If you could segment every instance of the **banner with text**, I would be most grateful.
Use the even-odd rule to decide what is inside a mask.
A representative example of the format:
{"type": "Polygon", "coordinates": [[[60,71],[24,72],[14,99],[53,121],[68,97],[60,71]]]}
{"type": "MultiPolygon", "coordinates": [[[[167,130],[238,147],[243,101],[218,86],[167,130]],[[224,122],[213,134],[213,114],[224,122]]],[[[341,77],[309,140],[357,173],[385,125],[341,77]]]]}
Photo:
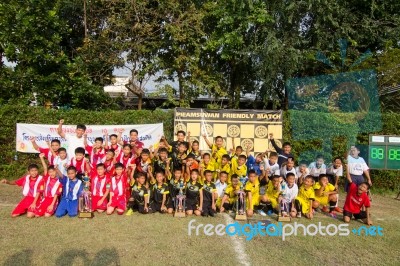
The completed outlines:
{"type": "MultiPolygon", "coordinates": [[[[124,130],[121,137],[125,141],[129,141],[129,132],[131,129],[135,129],[139,131],[138,139],[143,142],[145,147],[158,143],[163,134],[163,123],[157,124],[133,125],[86,125],[87,129],[86,131],[88,138],[88,143],[92,145],[96,137],[101,137],[105,138],[105,134],[108,133],[108,135],[117,134],[120,129],[124,130]]],[[[57,132],[58,125],[36,124],[29,124],[17,123],[16,148],[17,152],[32,153],[38,153],[33,147],[29,137],[33,136],[40,147],[47,147],[46,141],[50,141],[53,139],[60,139],[62,147],[68,148],[66,140],[60,137],[57,132]]],[[[63,125],[63,131],[67,134],[75,134],[76,125],[63,125]]]]}
{"type": "Polygon", "coordinates": [[[213,143],[216,136],[221,136],[224,140],[225,147],[229,151],[234,146],[241,146],[244,150],[249,146],[252,154],[274,149],[268,140],[268,134],[273,133],[276,143],[281,147],[282,131],[282,110],[219,110],[201,109],[185,108],[175,108],[174,123],[175,140],[177,131],[182,130],[188,133],[190,131],[191,141],[198,140],[200,144],[200,150],[209,150],[202,135],[206,134],[208,139],[213,143]]]}

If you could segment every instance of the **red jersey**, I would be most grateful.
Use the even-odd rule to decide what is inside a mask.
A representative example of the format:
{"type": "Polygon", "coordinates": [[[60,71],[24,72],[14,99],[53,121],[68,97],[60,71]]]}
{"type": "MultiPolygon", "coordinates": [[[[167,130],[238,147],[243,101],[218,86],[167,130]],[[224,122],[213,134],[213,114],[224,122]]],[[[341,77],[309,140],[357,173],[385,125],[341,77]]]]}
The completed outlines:
{"type": "Polygon", "coordinates": [[[50,166],[54,165],[54,161],[57,155],[58,155],[58,151],[57,153],[56,151],[54,156],[53,154],[49,148],[43,148],[39,147],[39,152],[44,154],[46,158],[47,159],[50,166]]]}
{"type": "Polygon", "coordinates": [[[100,177],[96,174],[91,176],[91,191],[93,196],[103,196],[108,188],[110,187],[110,178],[106,175],[100,177]]]}
{"type": "Polygon", "coordinates": [[[46,175],[44,179],[45,185],[43,191],[43,196],[45,197],[49,197],[53,198],[56,196],[61,195],[62,191],[62,186],[57,177],[53,178],[49,177],[51,176],[46,175]]]}
{"type": "Polygon", "coordinates": [[[113,194],[113,196],[119,196],[117,197],[124,196],[126,192],[125,192],[127,184],[127,178],[125,174],[122,174],[121,177],[117,178],[118,177],[114,176],[111,178],[111,185],[110,192],[114,193],[113,194]]]}
{"type": "Polygon", "coordinates": [[[106,174],[109,174],[107,175],[112,176],[114,173],[114,160],[112,159],[107,161],[107,160],[104,161],[105,171],[106,169],[106,174]]]}
{"type": "Polygon", "coordinates": [[[93,146],[91,146],[87,145],[85,148],[88,153],[90,157],[91,168],[94,169],[95,169],[97,164],[102,163],[105,161],[105,157],[106,153],[105,149],[102,148],[95,151],[94,152],[93,146]]]}
{"type": "Polygon", "coordinates": [[[140,141],[137,138],[136,141],[124,141],[124,144],[129,144],[131,145],[133,149],[137,150],[138,149],[143,149],[144,145],[144,143],[140,141]]]}
{"type": "Polygon", "coordinates": [[[135,160],[136,157],[130,154],[130,155],[126,157],[123,153],[119,153],[121,154],[117,157],[117,162],[121,163],[123,164],[125,168],[129,168],[127,167],[131,164],[134,164],[135,160]]]}
{"type": "Polygon", "coordinates": [[[43,176],[40,175],[35,178],[31,178],[31,176],[27,175],[15,181],[15,184],[19,186],[23,187],[23,192],[22,192],[24,196],[35,197],[44,189],[44,181],[43,176]]]}
{"type": "Polygon", "coordinates": [[[107,151],[111,149],[113,149],[115,153],[116,157],[117,156],[121,153],[122,153],[122,146],[117,144],[113,145],[111,144],[107,147],[106,148],[107,151]]]}
{"type": "Polygon", "coordinates": [[[360,211],[363,205],[366,207],[370,207],[370,201],[368,196],[367,193],[363,193],[360,195],[358,195],[358,188],[356,184],[355,183],[351,183],[349,187],[349,190],[347,194],[345,204],[343,209],[354,214],[360,213],[360,211]]]}
{"type": "Polygon", "coordinates": [[[87,163],[85,159],[77,160],[73,157],[70,162],[70,166],[74,166],[77,170],[78,175],[79,174],[82,174],[86,172],[86,167],[87,163]]]}

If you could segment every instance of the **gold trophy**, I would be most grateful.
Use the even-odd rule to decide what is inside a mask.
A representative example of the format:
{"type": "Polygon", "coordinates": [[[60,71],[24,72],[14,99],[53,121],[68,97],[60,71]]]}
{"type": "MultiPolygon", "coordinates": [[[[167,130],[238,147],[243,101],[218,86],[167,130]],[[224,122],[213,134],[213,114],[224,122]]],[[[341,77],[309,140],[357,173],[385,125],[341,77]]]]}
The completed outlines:
{"type": "Polygon", "coordinates": [[[91,194],[89,186],[89,178],[87,174],[83,177],[84,187],[83,191],[79,199],[79,212],[78,217],[81,218],[93,218],[92,205],[92,201],[91,194]]]}
{"type": "Polygon", "coordinates": [[[186,217],[185,211],[186,209],[186,197],[183,193],[183,189],[184,185],[183,180],[180,180],[180,187],[179,194],[176,196],[175,201],[175,210],[174,217],[177,217],[181,218],[186,217]]]}

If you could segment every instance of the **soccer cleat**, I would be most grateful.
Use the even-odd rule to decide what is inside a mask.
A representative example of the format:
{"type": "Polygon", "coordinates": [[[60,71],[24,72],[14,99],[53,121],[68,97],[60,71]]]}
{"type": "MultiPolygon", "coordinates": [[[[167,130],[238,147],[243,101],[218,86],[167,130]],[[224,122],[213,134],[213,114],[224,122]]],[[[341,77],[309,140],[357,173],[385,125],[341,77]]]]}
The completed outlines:
{"type": "Polygon", "coordinates": [[[327,206],[323,206],[322,211],[322,212],[326,212],[325,213],[329,212],[329,208],[327,206]]]}
{"type": "Polygon", "coordinates": [[[126,212],[126,214],[124,215],[129,216],[133,215],[133,211],[134,210],[130,209],[126,212]]]}
{"type": "Polygon", "coordinates": [[[260,214],[262,216],[267,216],[267,214],[262,210],[258,210],[258,214],[260,214]]]}
{"type": "Polygon", "coordinates": [[[335,206],[334,211],[339,213],[343,213],[343,210],[338,207],[336,207],[335,206]]]}
{"type": "Polygon", "coordinates": [[[269,216],[273,214],[273,211],[272,210],[268,210],[267,214],[269,215],[269,216]]]}

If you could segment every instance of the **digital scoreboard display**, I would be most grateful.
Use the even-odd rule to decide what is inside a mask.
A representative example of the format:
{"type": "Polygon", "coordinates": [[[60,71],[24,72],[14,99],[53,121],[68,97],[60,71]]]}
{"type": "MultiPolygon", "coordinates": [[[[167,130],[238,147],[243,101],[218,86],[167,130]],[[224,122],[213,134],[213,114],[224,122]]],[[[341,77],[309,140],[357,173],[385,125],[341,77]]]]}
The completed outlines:
{"type": "Polygon", "coordinates": [[[376,169],[399,170],[400,168],[400,136],[378,135],[370,135],[369,138],[369,167],[372,169],[376,169]]]}

